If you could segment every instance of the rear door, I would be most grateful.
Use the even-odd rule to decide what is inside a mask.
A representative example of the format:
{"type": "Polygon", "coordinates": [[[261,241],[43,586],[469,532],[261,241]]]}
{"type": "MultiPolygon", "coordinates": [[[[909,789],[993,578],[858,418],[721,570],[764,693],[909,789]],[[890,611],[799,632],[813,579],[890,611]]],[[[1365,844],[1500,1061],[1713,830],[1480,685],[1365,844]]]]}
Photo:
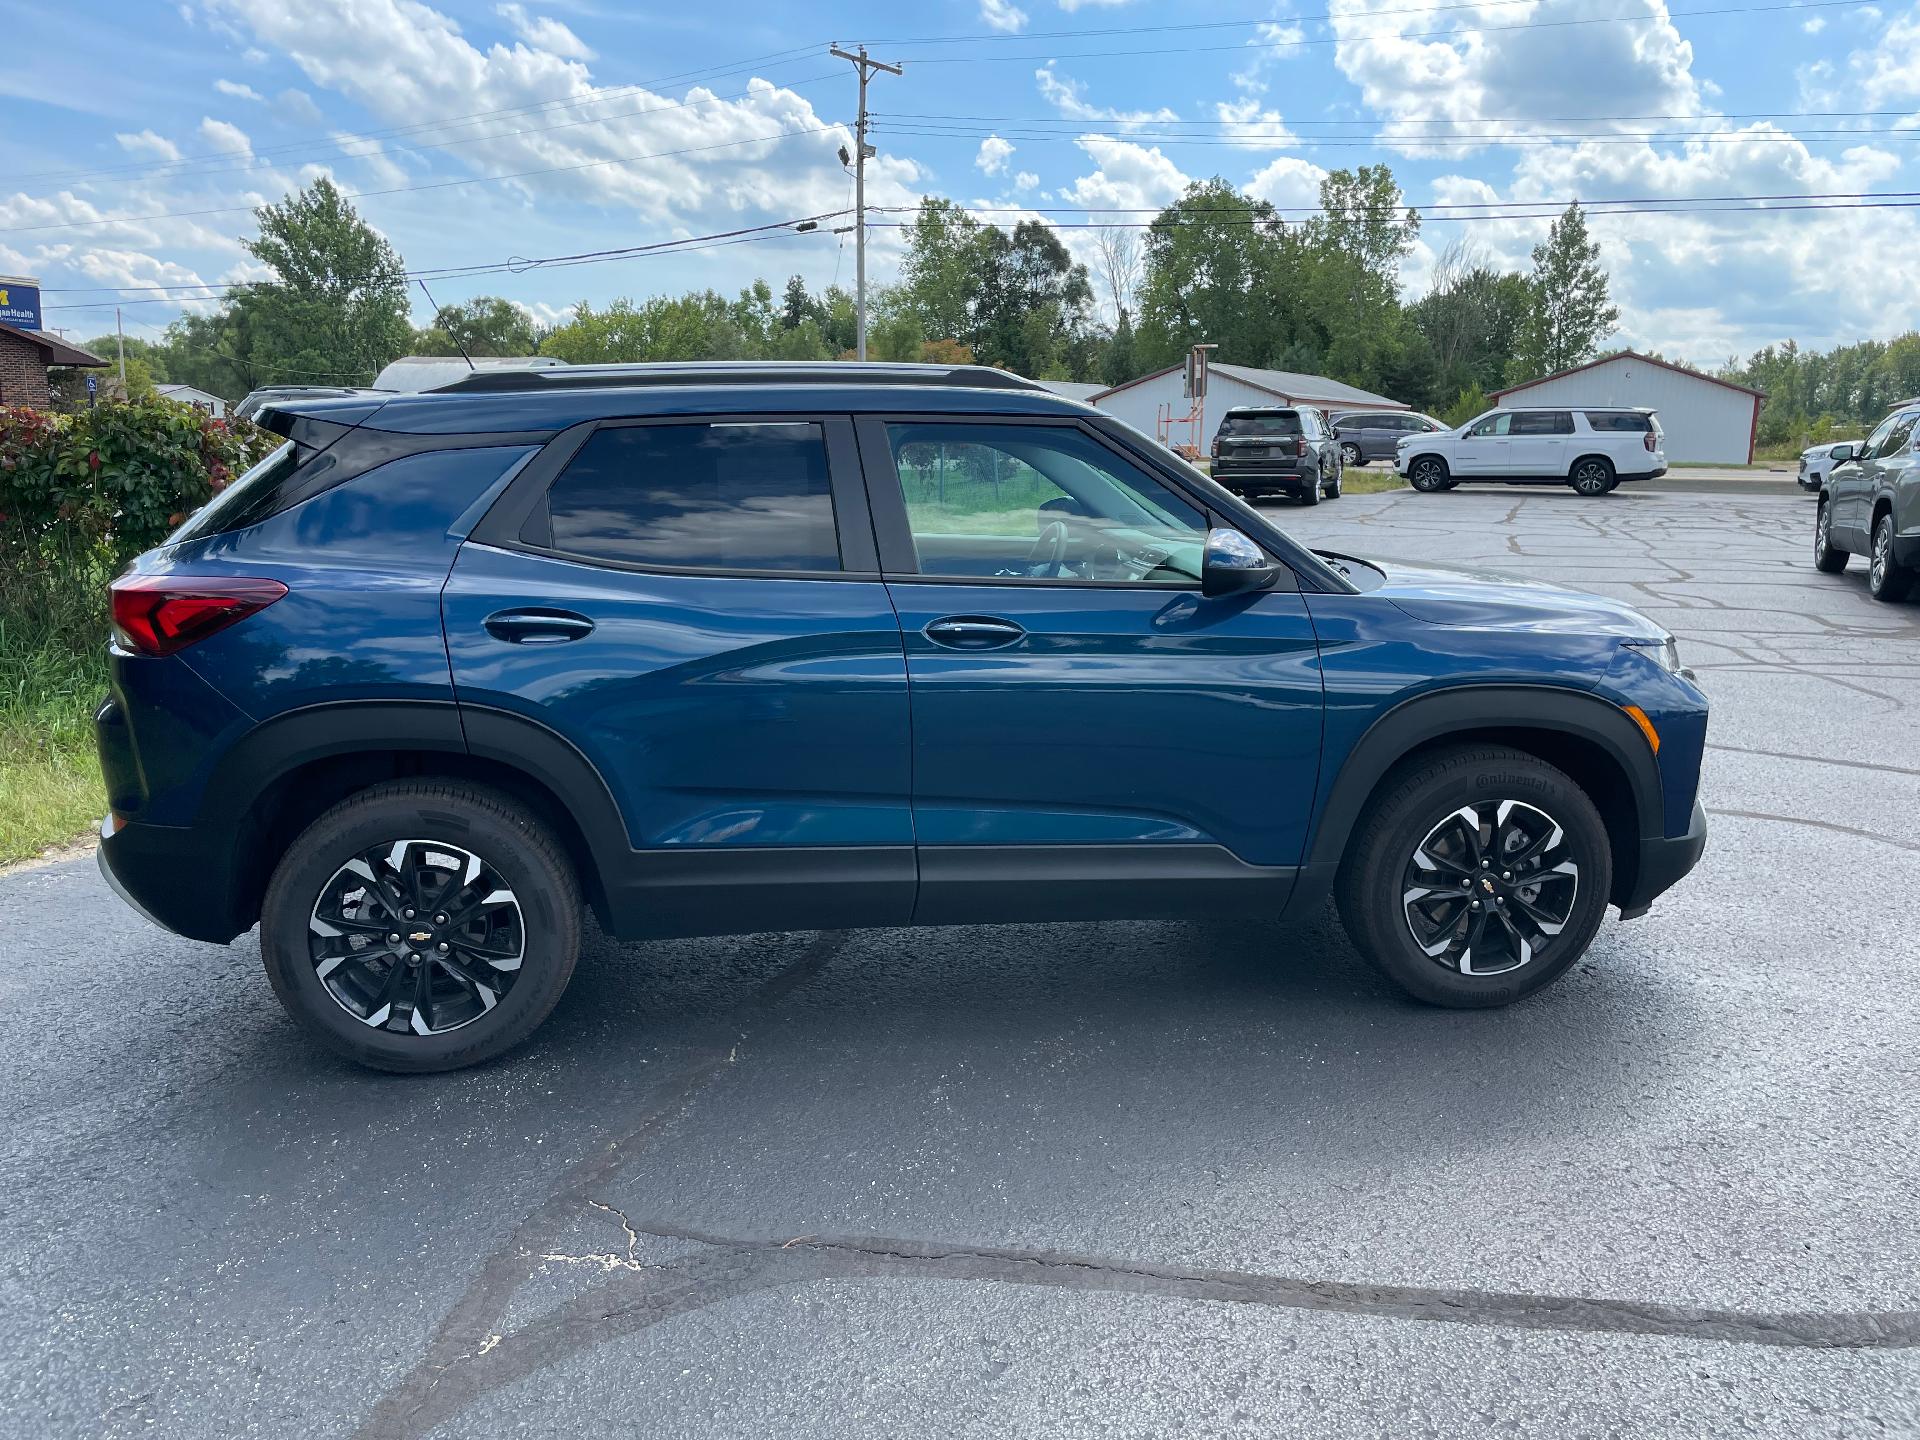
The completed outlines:
{"type": "Polygon", "coordinates": [[[1455,443],[1451,467],[1454,474],[1464,476],[1503,476],[1513,473],[1510,456],[1510,429],[1514,419],[1513,412],[1495,412],[1474,423],[1455,443]]]}
{"type": "Polygon", "coordinates": [[[1512,418],[1507,458],[1510,473],[1517,476],[1540,478],[1564,477],[1570,457],[1566,449],[1574,428],[1570,411],[1517,411],[1512,418]]]}
{"type": "Polygon", "coordinates": [[[880,578],[849,419],[830,415],[747,415],[589,423],[559,436],[497,502],[457,559],[442,602],[453,678],[470,736],[492,716],[520,717],[559,734],[594,766],[618,805],[629,849],[608,881],[657,930],[767,929],[817,924],[903,924],[914,896],[906,671],[898,622],[880,578]]]}
{"type": "Polygon", "coordinates": [[[912,694],[915,822],[921,867],[920,922],[1192,913],[1207,907],[1271,916],[1299,864],[1318,769],[1322,702],[1313,627],[1301,595],[1293,587],[1217,600],[1199,594],[1199,561],[1211,519],[1203,504],[1098,430],[1073,420],[895,416],[858,422],[884,569],[906,640],[912,694]]]}

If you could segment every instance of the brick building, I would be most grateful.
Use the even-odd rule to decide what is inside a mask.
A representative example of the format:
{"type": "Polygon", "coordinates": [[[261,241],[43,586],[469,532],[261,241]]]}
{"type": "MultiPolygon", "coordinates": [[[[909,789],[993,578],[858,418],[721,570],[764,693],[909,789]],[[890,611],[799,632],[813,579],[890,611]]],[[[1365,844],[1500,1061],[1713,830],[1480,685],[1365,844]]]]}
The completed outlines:
{"type": "Polygon", "coordinates": [[[0,407],[22,405],[38,409],[50,408],[47,368],[56,365],[86,368],[107,368],[110,362],[41,331],[20,329],[0,322],[0,407]]]}

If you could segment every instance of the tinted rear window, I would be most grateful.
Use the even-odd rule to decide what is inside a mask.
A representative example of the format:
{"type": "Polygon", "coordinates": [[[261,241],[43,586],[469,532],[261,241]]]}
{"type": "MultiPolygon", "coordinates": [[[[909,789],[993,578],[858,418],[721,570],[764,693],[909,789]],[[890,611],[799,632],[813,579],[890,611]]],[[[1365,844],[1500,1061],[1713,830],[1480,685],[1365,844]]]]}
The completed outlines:
{"type": "Polygon", "coordinates": [[[824,435],[818,422],[728,423],[721,422],[613,427],[594,434],[555,480],[548,495],[552,548],[587,557],[652,566],[758,570],[826,571],[840,569],[824,435]]]}
{"type": "Polygon", "coordinates": [[[1574,433],[1571,412],[1541,411],[1528,412],[1522,411],[1514,414],[1510,430],[1511,435],[1562,435],[1574,433]]]}
{"type": "Polygon", "coordinates": [[[1645,433],[1653,428],[1649,417],[1635,412],[1602,412],[1586,411],[1588,421],[1593,430],[1603,432],[1645,433]]]}
{"type": "Polygon", "coordinates": [[[1296,436],[1303,433],[1300,416],[1293,411],[1270,414],[1232,415],[1223,418],[1220,434],[1232,436],[1296,436]]]}
{"type": "Polygon", "coordinates": [[[283,494],[312,454],[289,440],[230,483],[190,517],[169,537],[168,544],[246,528],[278,512],[283,494]]]}

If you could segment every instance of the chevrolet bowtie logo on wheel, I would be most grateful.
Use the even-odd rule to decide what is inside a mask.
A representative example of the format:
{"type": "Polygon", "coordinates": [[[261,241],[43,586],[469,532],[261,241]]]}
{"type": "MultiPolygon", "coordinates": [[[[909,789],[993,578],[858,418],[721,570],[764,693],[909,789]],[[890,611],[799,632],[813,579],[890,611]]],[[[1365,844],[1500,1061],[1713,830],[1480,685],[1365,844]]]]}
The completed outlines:
{"type": "Polygon", "coordinates": [[[1489,894],[1494,893],[1494,888],[1490,880],[1483,877],[1481,880],[1482,888],[1489,894]]]}
{"type": "Polygon", "coordinates": [[[415,943],[424,943],[431,939],[431,932],[420,931],[411,933],[408,938],[415,943]]]}

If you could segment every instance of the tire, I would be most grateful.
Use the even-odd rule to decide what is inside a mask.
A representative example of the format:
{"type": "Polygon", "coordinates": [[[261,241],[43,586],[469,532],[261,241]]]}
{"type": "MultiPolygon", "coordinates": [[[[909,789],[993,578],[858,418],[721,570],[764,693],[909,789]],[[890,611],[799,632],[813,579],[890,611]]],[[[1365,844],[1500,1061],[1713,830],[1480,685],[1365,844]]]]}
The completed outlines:
{"type": "Polygon", "coordinates": [[[1583,955],[1602,921],[1611,889],[1611,850],[1606,829],[1591,799],[1562,771],[1527,753],[1500,746],[1463,744],[1417,757],[1384,780],[1354,830],[1336,885],[1336,900],[1347,932],[1362,955],[1410,995],[1428,1003],[1457,1009],[1507,1005],[1557,979],[1583,955]],[[1497,847],[1524,863],[1508,871],[1482,852],[1497,847]],[[1468,843],[1467,813],[1478,821],[1468,843]],[[1448,882],[1422,887],[1421,878],[1448,882]]]}
{"type": "Polygon", "coordinates": [[[1325,492],[1325,498],[1331,499],[1340,498],[1343,493],[1344,466],[1335,470],[1330,484],[1325,492]]]}
{"type": "Polygon", "coordinates": [[[1873,598],[1883,602],[1894,603],[1904,600],[1912,587],[1914,574],[1895,559],[1892,552],[1894,525],[1892,511],[1888,510],[1880,514],[1873,527],[1869,557],[1868,589],[1873,598]]]}
{"type": "Polygon", "coordinates": [[[1819,503],[1816,519],[1813,563],[1818,571],[1829,574],[1838,574],[1846,569],[1850,558],[1849,552],[1834,546],[1831,537],[1831,506],[1825,499],[1819,503]]]}
{"type": "Polygon", "coordinates": [[[501,791],[454,780],[422,779],[380,783],[333,806],[304,830],[281,857],[266,890],[260,929],[263,962],[274,991],[293,1020],[322,1045],[365,1066],[419,1074],[457,1069],[495,1057],[525,1039],[551,1012],[570,980],[580,945],[582,903],[574,870],[552,832],[501,791]]]}
{"type": "Polygon", "coordinates": [[[1576,493],[1588,498],[1597,498],[1605,495],[1615,488],[1618,482],[1612,464],[1603,457],[1587,456],[1576,461],[1570,473],[1568,483],[1576,493]]]}
{"type": "Polygon", "coordinates": [[[1320,502],[1321,494],[1321,482],[1320,478],[1316,478],[1299,491],[1295,492],[1295,497],[1299,504],[1306,506],[1314,506],[1320,502]]]}
{"type": "Polygon", "coordinates": [[[1446,462],[1437,456],[1426,455],[1416,458],[1409,467],[1408,478],[1412,488],[1423,493],[1435,493],[1452,488],[1453,484],[1446,462]]]}
{"type": "Polygon", "coordinates": [[[1360,447],[1356,443],[1348,442],[1339,446],[1343,462],[1346,466],[1361,467],[1366,463],[1360,447]]]}

